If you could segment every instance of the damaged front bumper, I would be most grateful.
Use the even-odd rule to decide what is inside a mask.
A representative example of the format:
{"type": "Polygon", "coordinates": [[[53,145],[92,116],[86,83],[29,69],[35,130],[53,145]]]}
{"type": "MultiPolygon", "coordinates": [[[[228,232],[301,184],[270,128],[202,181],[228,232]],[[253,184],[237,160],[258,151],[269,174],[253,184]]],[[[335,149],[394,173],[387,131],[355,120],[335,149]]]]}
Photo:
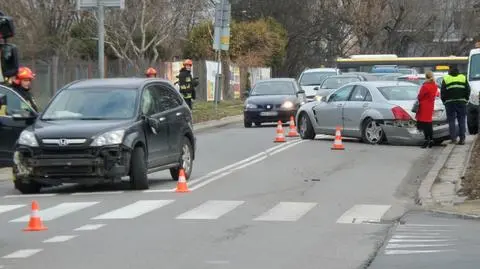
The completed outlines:
{"type": "MultiPolygon", "coordinates": [[[[417,129],[415,121],[404,122],[391,120],[392,121],[387,120],[383,122],[382,127],[383,130],[389,143],[395,144],[412,145],[418,145],[424,143],[424,136],[423,132],[417,129]]],[[[433,136],[434,140],[446,140],[450,138],[449,131],[449,127],[448,123],[444,122],[433,122],[433,136]]]]}
{"type": "Polygon", "coordinates": [[[16,149],[14,156],[14,164],[13,168],[14,180],[31,181],[35,181],[44,185],[52,186],[67,183],[93,184],[107,182],[112,182],[124,176],[128,175],[130,162],[131,150],[123,146],[119,145],[99,148],[32,148],[22,146],[16,149]]]}

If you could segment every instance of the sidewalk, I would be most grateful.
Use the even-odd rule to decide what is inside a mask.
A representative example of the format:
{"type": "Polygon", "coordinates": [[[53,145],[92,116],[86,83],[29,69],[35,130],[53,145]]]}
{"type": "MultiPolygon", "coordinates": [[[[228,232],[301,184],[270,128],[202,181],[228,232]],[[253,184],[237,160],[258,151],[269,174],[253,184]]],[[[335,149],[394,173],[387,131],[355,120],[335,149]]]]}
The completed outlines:
{"type": "MultiPolygon", "coordinates": [[[[232,124],[243,121],[243,115],[239,115],[235,116],[232,116],[223,118],[219,120],[215,120],[203,122],[195,124],[194,125],[194,130],[196,133],[202,131],[203,131],[215,128],[219,128],[227,125],[232,124]]],[[[12,175],[11,168],[0,168],[0,182],[5,181],[12,180],[12,175]]]]}
{"type": "Polygon", "coordinates": [[[450,144],[446,146],[432,169],[425,179],[423,180],[418,192],[420,204],[427,209],[434,212],[473,218],[480,218],[480,200],[467,200],[466,196],[462,195],[462,181],[465,177],[472,153],[472,151],[476,144],[477,136],[467,136],[465,145],[454,145],[450,144]]]}

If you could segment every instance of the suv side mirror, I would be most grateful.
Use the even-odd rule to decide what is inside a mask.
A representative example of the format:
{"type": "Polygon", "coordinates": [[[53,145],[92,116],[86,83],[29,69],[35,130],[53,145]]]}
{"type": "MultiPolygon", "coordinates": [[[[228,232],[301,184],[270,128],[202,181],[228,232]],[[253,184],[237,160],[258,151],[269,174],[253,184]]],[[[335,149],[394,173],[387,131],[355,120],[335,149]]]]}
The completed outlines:
{"type": "MultiPolygon", "coordinates": [[[[0,68],[4,77],[12,77],[16,75],[18,71],[19,66],[18,55],[18,50],[16,46],[12,44],[0,44],[0,68]]],[[[2,26],[1,21],[1,16],[0,19],[0,27],[2,26]]]]}
{"type": "Polygon", "coordinates": [[[37,118],[38,114],[34,112],[28,111],[15,111],[15,113],[12,113],[12,119],[17,121],[24,120],[34,120],[37,118]]]}

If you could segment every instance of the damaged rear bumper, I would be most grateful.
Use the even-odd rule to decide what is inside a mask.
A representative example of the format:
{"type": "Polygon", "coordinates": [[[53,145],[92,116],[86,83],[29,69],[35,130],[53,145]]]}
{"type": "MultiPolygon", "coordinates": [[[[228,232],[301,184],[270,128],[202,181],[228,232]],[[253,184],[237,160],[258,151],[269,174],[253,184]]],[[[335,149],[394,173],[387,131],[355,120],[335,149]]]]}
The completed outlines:
{"type": "MultiPolygon", "coordinates": [[[[406,125],[399,124],[392,121],[385,121],[382,127],[383,130],[389,143],[407,145],[418,145],[424,143],[424,135],[422,131],[418,130],[415,124],[413,123],[406,125]]],[[[442,122],[437,123],[433,123],[433,136],[434,140],[446,140],[450,139],[449,130],[449,124],[442,122]]]]}
{"type": "Polygon", "coordinates": [[[115,146],[113,147],[75,149],[48,149],[21,147],[17,148],[14,154],[14,164],[13,168],[14,180],[31,181],[35,181],[44,185],[53,186],[68,183],[93,184],[107,182],[111,182],[124,176],[128,175],[130,162],[131,150],[123,146],[115,146]]]}

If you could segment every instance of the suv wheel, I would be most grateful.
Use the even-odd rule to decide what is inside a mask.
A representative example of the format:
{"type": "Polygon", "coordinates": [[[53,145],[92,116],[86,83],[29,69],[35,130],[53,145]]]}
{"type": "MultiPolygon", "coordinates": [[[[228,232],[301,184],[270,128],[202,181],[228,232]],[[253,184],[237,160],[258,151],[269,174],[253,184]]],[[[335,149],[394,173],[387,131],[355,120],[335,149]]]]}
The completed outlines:
{"type": "Polygon", "coordinates": [[[146,164],[145,157],[145,150],[141,147],[136,147],[133,152],[131,157],[130,178],[130,183],[133,189],[138,190],[143,190],[149,188],[148,181],[146,164]]]}
{"type": "Polygon", "coordinates": [[[181,153],[179,163],[179,167],[173,168],[170,169],[170,173],[173,180],[178,181],[179,176],[180,168],[183,168],[185,173],[186,181],[190,178],[191,173],[193,169],[193,147],[190,141],[187,137],[183,138],[181,153]]]}
{"type": "Polygon", "coordinates": [[[23,194],[35,194],[39,193],[41,189],[41,185],[39,183],[32,181],[28,181],[30,182],[26,183],[21,180],[15,180],[14,183],[15,188],[23,194]]]}

